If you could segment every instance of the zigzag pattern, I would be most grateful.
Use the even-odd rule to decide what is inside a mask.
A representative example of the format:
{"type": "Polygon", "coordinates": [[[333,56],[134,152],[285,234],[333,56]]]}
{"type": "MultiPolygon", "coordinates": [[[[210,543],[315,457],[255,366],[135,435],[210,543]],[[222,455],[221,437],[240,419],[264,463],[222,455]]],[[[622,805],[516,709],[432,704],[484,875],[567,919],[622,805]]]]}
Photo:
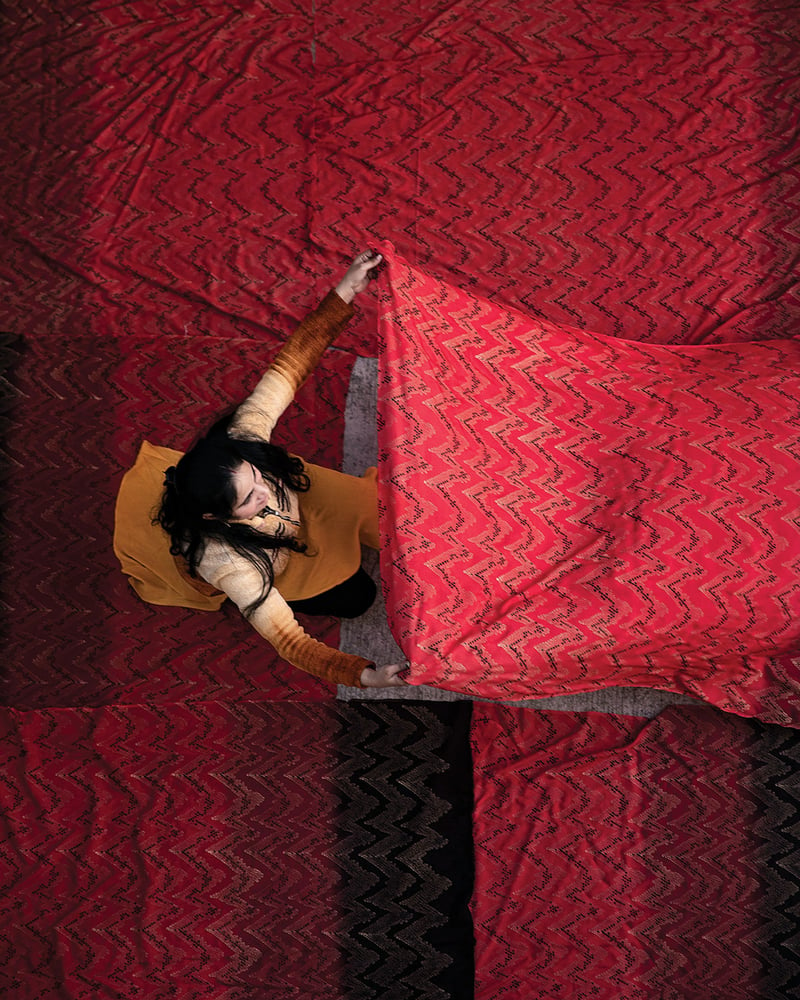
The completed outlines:
{"type": "MultiPolygon", "coordinates": [[[[33,0],[6,4],[1,24],[4,131],[0,328],[18,335],[8,353],[2,473],[5,489],[3,602],[7,610],[2,697],[30,709],[4,741],[2,855],[19,893],[5,902],[0,987],[21,1000],[53,994],[204,998],[261,996],[339,998],[341,982],[326,942],[335,934],[328,788],[329,736],[347,726],[306,706],[255,706],[253,699],[325,698],[332,693],[271,659],[237,614],[210,616],[143,607],[127,589],[111,556],[111,512],[117,483],[143,436],[182,447],[208,415],[234,400],[278,343],[367,235],[393,238],[401,252],[433,273],[509,306],[606,334],[663,342],[742,341],[791,335],[797,326],[798,39],[791,11],[725,0],[597,7],[569,0],[534,6],[501,0],[430,6],[255,0],[245,5],[33,0]],[[114,705],[113,709],[45,711],[42,706],[114,705]],[[265,752],[276,725],[289,749],[265,752]]],[[[781,830],[777,883],[760,882],[768,931],[773,992],[793,989],[792,807],[782,769],[795,767],[788,748],[756,762],[777,789],[777,801],[746,813],[781,830]]],[[[333,357],[286,424],[286,441],[324,464],[338,461],[347,358],[333,357]]],[[[579,962],[585,996],[634,994],[612,963],[620,936],[633,969],[648,958],[602,904],[593,903],[593,937],[563,932],[579,962]],[[592,980],[588,941],[609,961],[592,980]]],[[[509,952],[479,952],[480,984],[498,975],[511,996],[536,925],[519,894],[522,864],[477,900],[508,899],[509,952]]],[[[654,996],[704,955],[669,927],[670,968],[644,979],[654,996]]],[[[728,689],[725,704],[750,712],[795,675],[789,657],[771,662],[773,688],[728,689]]],[[[374,312],[369,307],[339,345],[376,355],[374,312]]],[[[562,828],[547,858],[567,879],[575,870],[562,828]]],[[[658,882],[661,893],[689,892],[677,857],[658,882]]],[[[527,512],[522,487],[505,495],[504,531],[527,512]]],[[[613,803],[623,845],[629,819],[611,784],[589,782],[613,803]]],[[[717,992],[718,951],[712,951],[701,996],[717,992]]],[[[475,551],[475,580],[491,580],[494,567],[475,551]]],[[[623,872],[607,833],[604,871],[623,872]]],[[[520,744],[497,739],[518,775],[520,744]]],[[[509,409],[513,380],[494,389],[501,412],[509,409]]],[[[795,707],[779,696],[768,712],[785,721],[795,707]]],[[[661,950],[657,919],[647,928],[651,953],[661,950]]],[[[677,817],[684,790],[670,782],[669,801],[677,817]]],[[[552,895],[542,903],[551,926],[559,913],[552,895]]],[[[599,774],[614,773],[603,754],[594,758],[599,774]]],[[[479,846],[491,851],[490,830],[479,829],[479,846]]],[[[541,865],[528,843],[521,858],[541,865]]],[[[383,972],[361,955],[359,969],[383,972]]],[[[566,534],[589,529],[565,520],[566,534]]]]}
{"type": "Polygon", "coordinates": [[[566,0],[533,6],[498,0],[432,6],[421,17],[414,6],[398,11],[364,0],[345,16],[337,2],[319,5],[315,109],[309,125],[315,160],[311,187],[312,231],[316,239],[354,241],[366,229],[378,239],[392,239],[401,255],[430,272],[506,306],[603,334],[666,343],[754,340],[794,335],[798,319],[797,274],[799,245],[791,221],[797,216],[800,191],[790,152],[797,144],[798,38],[783,13],[727,0],[686,5],[674,0],[652,5],[595,5],[566,0]]]}
{"type": "Polygon", "coordinates": [[[34,337],[90,331],[94,336],[151,334],[240,337],[258,335],[266,317],[302,316],[313,303],[314,288],[342,265],[342,247],[332,255],[309,250],[303,204],[309,180],[307,143],[296,117],[311,107],[309,90],[311,15],[288,3],[258,3],[240,12],[218,2],[190,11],[167,11],[148,3],[134,3],[109,13],[90,1],[70,5],[55,1],[10,9],[3,25],[6,50],[15,54],[7,70],[8,157],[4,170],[9,216],[7,251],[0,274],[8,283],[0,325],[34,337]]]}
{"type": "MultiPolygon", "coordinates": [[[[660,3],[657,10],[620,6],[597,13],[571,0],[528,10],[502,0],[419,13],[412,7],[391,14],[369,0],[343,12],[337,3],[320,4],[312,15],[284,2],[256,3],[239,12],[217,2],[177,15],[137,2],[109,15],[86,3],[30,5],[10,10],[4,26],[7,49],[16,55],[8,70],[6,185],[10,238],[0,275],[8,284],[0,325],[17,329],[21,321],[38,336],[89,326],[95,333],[154,331],[249,335],[268,309],[298,317],[309,304],[300,286],[285,276],[300,273],[322,280],[350,247],[391,235],[405,256],[509,305],[603,333],[669,342],[732,341],[785,336],[796,328],[798,240],[792,225],[800,189],[791,161],[797,130],[797,41],[780,11],[754,10],[738,2],[660,3]]],[[[375,353],[366,324],[353,340],[375,353]]]]}
{"type": "MultiPolygon", "coordinates": [[[[588,11],[566,0],[531,13],[504,2],[391,14],[367,0],[345,16],[337,3],[319,4],[314,17],[281,0],[232,12],[218,2],[178,14],[143,2],[102,12],[86,3],[12,5],[2,28],[7,46],[7,155],[4,159],[8,229],[0,264],[0,325],[41,346],[39,379],[59,383],[63,402],[41,385],[30,399],[20,389],[13,412],[22,436],[12,462],[47,452],[57,462],[55,442],[76,450],[70,499],[61,514],[29,515],[52,488],[44,469],[10,501],[12,617],[32,619],[16,641],[8,698],[37,698],[25,677],[58,693],[76,669],[84,693],[104,685],[103,672],[132,683],[151,670],[153,653],[139,637],[159,626],[139,616],[114,626],[113,649],[92,644],[98,621],[113,622],[118,604],[111,577],[101,568],[83,573],[91,545],[106,551],[111,487],[96,468],[116,439],[152,434],[174,418],[142,401],[134,372],[117,393],[111,368],[89,359],[113,349],[130,358],[149,337],[150,373],[181,420],[198,412],[193,399],[168,392],[175,375],[168,363],[157,376],[167,342],[250,340],[263,336],[266,315],[285,333],[312,301],[298,274],[320,285],[364,234],[391,231],[401,251],[494,297],[604,332],[655,340],[736,340],[785,334],[796,320],[797,237],[790,223],[799,191],[790,163],[798,129],[794,112],[798,47],[780,12],[742,10],[736,3],[660,4],[658,12],[617,6],[586,32],[588,11]],[[81,604],[98,613],[57,626],[58,644],[46,645],[35,609],[61,603],[65,582],[77,578],[81,604]],[[65,522],[72,524],[63,562],[48,567],[65,522]],[[121,428],[112,426],[102,402],[117,409],[121,428]]],[[[168,619],[194,674],[207,669],[182,620],[168,619]]],[[[365,321],[343,343],[374,352],[365,321]]],[[[173,676],[161,674],[158,691],[175,691],[173,676]]]]}
{"type": "Polygon", "coordinates": [[[670,708],[651,722],[589,714],[531,713],[499,706],[475,706],[472,735],[475,782],[476,891],[472,901],[478,959],[476,997],[537,996],[683,1000],[718,995],[737,1000],[792,997],[800,981],[800,963],[790,941],[796,922],[798,840],[793,826],[800,804],[796,780],[799,734],[699,708],[670,708]]]}
{"type": "Polygon", "coordinates": [[[23,999],[54,995],[146,996],[151,998],[218,996],[302,997],[307,989],[326,1000],[340,997],[339,959],[334,931],[338,921],[338,873],[326,854],[332,841],[335,801],[326,783],[338,721],[321,705],[224,705],[218,702],[165,709],[141,707],[4,713],[4,746],[11,752],[2,773],[3,839],[4,913],[12,900],[17,918],[0,932],[2,994],[23,999]],[[303,963],[287,960],[301,950],[303,963]]]}
{"type": "Polygon", "coordinates": [[[764,973],[763,996],[777,1000],[800,992],[800,970],[797,966],[796,935],[798,920],[798,852],[797,819],[800,796],[800,750],[794,733],[774,727],[758,727],[748,749],[747,768],[742,785],[752,804],[748,814],[752,816],[753,842],[753,862],[758,872],[758,888],[754,904],[761,916],[763,929],[761,949],[764,973]]]}
{"type": "Polygon", "coordinates": [[[468,908],[472,886],[472,776],[469,736],[470,703],[351,702],[342,716],[343,727],[332,779],[341,802],[337,818],[337,859],[342,869],[343,890],[341,935],[344,958],[344,990],[346,997],[407,1000],[467,1000],[473,995],[474,977],[472,924],[468,908]]]}
{"type": "Polygon", "coordinates": [[[382,558],[390,621],[420,683],[433,683],[497,699],[556,694],[617,685],[647,686],[693,694],[733,711],[800,726],[800,687],[789,659],[784,672],[776,657],[797,653],[800,637],[800,440],[800,341],[678,348],[614,340],[534,321],[452,288],[411,268],[387,246],[390,271],[382,321],[386,357],[380,397],[382,500],[386,514],[382,558]]]}
{"type": "Polygon", "coordinates": [[[2,885],[0,908],[9,918],[0,925],[0,992],[17,1000],[46,996],[222,997],[297,998],[469,996],[473,987],[472,930],[467,907],[471,886],[471,763],[468,736],[470,705],[225,704],[218,701],[161,707],[130,706],[2,713],[2,741],[8,755],[0,775],[2,885]]]}

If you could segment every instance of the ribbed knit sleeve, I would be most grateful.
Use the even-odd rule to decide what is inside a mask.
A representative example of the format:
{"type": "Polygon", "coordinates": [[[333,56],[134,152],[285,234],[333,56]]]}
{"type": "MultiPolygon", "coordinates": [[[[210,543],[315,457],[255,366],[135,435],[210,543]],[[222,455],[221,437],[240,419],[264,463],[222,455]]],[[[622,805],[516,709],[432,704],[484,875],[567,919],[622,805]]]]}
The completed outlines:
{"type": "Polygon", "coordinates": [[[282,658],[293,665],[329,682],[354,687],[361,687],[360,676],[365,667],[374,667],[375,663],[362,657],[335,649],[309,636],[297,621],[291,609],[274,587],[265,602],[252,617],[252,623],[264,637],[268,639],[282,658]]]}
{"type": "MultiPolygon", "coordinates": [[[[282,658],[296,667],[332,683],[340,683],[348,686],[361,687],[360,677],[364,667],[375,667],[374,662],[333,648],[309,636],[297,621],[293,612],[274,586],[264,602],[248,619],[253,626],[275,649],[282,658]]],[[[227,596],[244,612],[261,592],[262,580],[258,570],[244,558],[218,542],[211,542],[207,546],[199,567],[202,577],[227,596]]]]}
{"type": "Polygon", "coordinates": [[[335,291],[330,291],[311,314],[304,319],[279,352],[253,392],[238,409],[230,430],[231,436],[253,440],[269,440],[275,424],[291,402],[296,392],[315,368],[323,354],[353,316],[354,308],[343,301],[335,291]]]}
{"type": "MultiPolygon", "coordinates": [[[[242,439],[268,440],[277,421],[291,402],[296,392],[317,365],[322,355],[354,314],[353,307],[343,301],[335,291],[330,291],[315,311],[305,318],[279,352],[253,392],[238,408],[230,433],[242,439]]],[[[309,636],[297,621],[291,609],[274,586],[265,600],[248,619],[255,628],[288,663],[330,682],[360,687],[360,677],[364,667],[374,667],[374,662],[335,649],[309,636]]],[[[209,542],[198,567],[202,578],[227,595],[244,612],[261,594],[263,583],[260,573],[245,559],[219,543],[209,542]]]]}

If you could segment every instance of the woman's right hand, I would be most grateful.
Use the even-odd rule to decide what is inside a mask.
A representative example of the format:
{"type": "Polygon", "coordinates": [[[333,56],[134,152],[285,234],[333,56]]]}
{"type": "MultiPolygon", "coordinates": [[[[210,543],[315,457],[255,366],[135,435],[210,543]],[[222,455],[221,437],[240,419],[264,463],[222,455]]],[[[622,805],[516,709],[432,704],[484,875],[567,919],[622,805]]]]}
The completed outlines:
{"type": "Polygon", "coordinates": [[[401,687],[406,686],[406,682],[398,675],[408,668],[408,664],[390,664],[374,668],[366,667],[362,672],[360,679],[362,687],[367,688],[401,687]]]}
{"type": "Polygon", "coordinates": [[[352,302],[356,294],[364,291],[368,286],[371,273],[383,260],[383,256],[375,250],[368,250],[357,255],[350,266],[348,270],[335,289],[336,293],[348,304],[352,302]]]}

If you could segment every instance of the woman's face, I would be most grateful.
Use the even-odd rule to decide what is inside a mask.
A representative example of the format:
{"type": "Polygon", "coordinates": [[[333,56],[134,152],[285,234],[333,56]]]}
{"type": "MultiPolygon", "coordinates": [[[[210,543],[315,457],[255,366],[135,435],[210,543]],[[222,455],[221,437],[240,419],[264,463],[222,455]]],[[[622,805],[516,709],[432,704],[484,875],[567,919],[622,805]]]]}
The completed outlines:
{"type": "Polygon", "coordinates": [[[232,479],[236,497],[231,513],[231,519],[236,520],[247,520],[258,514],[272,499],[272,492],[257,468],[248,462],[242,462],[240,466],[233,472],[232,479]]]}

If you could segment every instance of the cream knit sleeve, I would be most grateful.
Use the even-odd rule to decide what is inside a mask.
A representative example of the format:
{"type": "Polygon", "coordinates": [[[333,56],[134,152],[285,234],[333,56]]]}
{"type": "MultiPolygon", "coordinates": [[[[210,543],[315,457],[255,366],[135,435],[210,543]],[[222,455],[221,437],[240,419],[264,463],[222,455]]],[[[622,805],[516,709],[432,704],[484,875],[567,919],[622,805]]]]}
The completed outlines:
{"type": "MultiPolygon", "coordinates": [[[[274,586],[265,600],[248,619],[261,636],[267,640],[281,657],[296,667],[332,683],[340,683],[348,686],[361,687],[360,677],[364,667],[375,667],[374,663],[364,658],[338,650],[308,635],[296,619],[291,609],[274,586]]],[[[262,579],[258,570],[243,557],[218,542],[209,542],[199,566],[199,572],[206,581],[227,595],[243,612],[261,593],[262,579]]]]}
{"type": "Polygon", "coordinates": [[[269,440],[275,425],[294,397],[297,391],[316,366],[324,352],[355,313],[352,305],[346,303],[332,290],[324,298],[317,309],[304,319],[279,352],[251,395],[238,408],[230,430],[231,436],[251,440],[269,440]]]}

